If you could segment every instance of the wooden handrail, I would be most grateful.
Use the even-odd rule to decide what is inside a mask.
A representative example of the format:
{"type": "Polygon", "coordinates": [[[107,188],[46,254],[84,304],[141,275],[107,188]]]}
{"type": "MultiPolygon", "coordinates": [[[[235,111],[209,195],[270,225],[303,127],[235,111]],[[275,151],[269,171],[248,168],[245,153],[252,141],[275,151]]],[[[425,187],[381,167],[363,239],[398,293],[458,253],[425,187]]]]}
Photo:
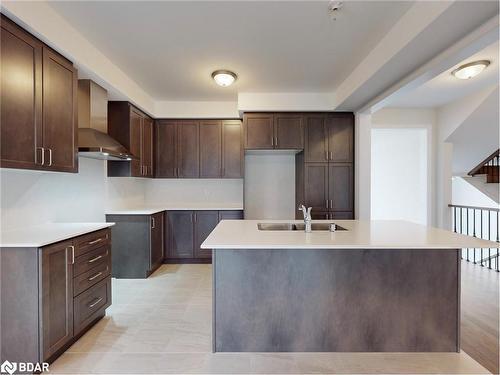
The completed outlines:
{"type": "Polygon", "coordinates": [[[498,208],[484,207],[474,206],[458,205],[452,204],[448,204],[448,207],[453,207],[469,209],[482,210],[489,211],[500,212],[500,209],[498,208]]]}
{"type": "Polygon", "coordinates": [[[500,149],[498,149],[489,156],[483,161],[480,163],[468,173],[468,175],[473,176],[487,163],[493,159],[500,154],[500,149]]]}

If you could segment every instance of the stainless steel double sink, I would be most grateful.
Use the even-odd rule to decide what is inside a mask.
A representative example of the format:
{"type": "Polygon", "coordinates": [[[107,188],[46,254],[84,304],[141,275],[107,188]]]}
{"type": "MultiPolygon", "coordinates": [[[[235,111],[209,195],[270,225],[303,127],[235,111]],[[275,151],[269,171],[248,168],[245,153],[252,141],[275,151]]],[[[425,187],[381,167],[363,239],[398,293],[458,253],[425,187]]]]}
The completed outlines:
{"type": "MultiPolygon", "coordinates": [[[[258,223],[257,225],[259,230],[266,231],[304,231],[305,227],[305,223],[258,223]]],[[[312,231],[330,231],[330,223],[312,223],[311,226],[312,231]]],[[[346,229],[336,224],[336,231],[345,231],[346,229]]]]}

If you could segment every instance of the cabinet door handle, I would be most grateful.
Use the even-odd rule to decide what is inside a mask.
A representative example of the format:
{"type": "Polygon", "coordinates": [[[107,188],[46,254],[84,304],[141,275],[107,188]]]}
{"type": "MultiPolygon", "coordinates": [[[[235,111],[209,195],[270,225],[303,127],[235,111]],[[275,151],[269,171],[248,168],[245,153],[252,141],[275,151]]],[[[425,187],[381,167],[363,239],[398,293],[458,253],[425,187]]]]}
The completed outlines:
{"type": "Polygon", "coordinates": [[[152,229],[155,229],[155,221],[154,217],[151,218],[152,222],[152,229]]]}
{"type": "Polygon", "coordinates": [[[40,165],[44,165],[45,161],[45,148],[43,147],[38,147],[35,154],[35,159],[36,159],[35,163],[38,163],[38,150],[42,151],[41,152],[41,161],[40,165]]]}
{"type": "Polygon", "coordinates": [[[52,166],[53,162],[52,164],[52,149],[50,148],[48,148],[49,154],[49,162],[48,166],[52,166]]]}
{"type": "Polygon", "coordinates": [[[329,160],[328,155],[328,151],[325,151],[325,160],[329,160]]]}
{"type": "Polygon", "coordinates": [[[92,308],[102,301],[104,299],[101,297],[99,298],[98,298],[88,305],[89,308],[92,308]]]}
{"type": "Polygon", "coordinates": [[[278,137],[275,137],[275,145],[277,148],[278,144],[278,137]]]}
{"type": "Polygon", "coordinates": [[[194,220],[195,224],[197,221],[197,214],[195,213],[193,214],[194,220]]]}
{"type": "Polygon", "coordinates": [[[71,249],[71,263],[69,264],[74,264],[75,262],[75,247],[73,246],[68,246],[68,249],[71,249]]]}
{"type": "Polygon", "coordinates": [[[330,199],[330,208],[333,209],[333,201],[334,200],[330,199]]]}
{"type": "Polygon", "coordinates": [[[333,151],[330,151],[330,160],[333,160],[333,151]]]}
{"type": "Polygon", "coordinates": [[[271,145],[274,146],[274,138],[272,135],[271,140],[271,145]]]}
{"type": "Polygon", "coordinates": [[[92,281],[102,275],[102,272],[99,272],[93,276],[89,278],[88,277],[88,281],[92,281]]]}
{"type": "Polygon", "coordinates": [[[328,199],[324,200],[326,201],[326,207],[328,210],[328,202],[329,204],[328,199]]]}
{"type": "Polygon", "coordinates": [[[100,255],[96,257],[89,260],[88,263],[92,263],[102,258],[102,255],[100,255]]]}
{"type": "Polygon", "coordinates": [[[98,238],[98,239],[88,242],[89,245],[92,245],[100,242],[103,241],[103,238],[98,238]]]}

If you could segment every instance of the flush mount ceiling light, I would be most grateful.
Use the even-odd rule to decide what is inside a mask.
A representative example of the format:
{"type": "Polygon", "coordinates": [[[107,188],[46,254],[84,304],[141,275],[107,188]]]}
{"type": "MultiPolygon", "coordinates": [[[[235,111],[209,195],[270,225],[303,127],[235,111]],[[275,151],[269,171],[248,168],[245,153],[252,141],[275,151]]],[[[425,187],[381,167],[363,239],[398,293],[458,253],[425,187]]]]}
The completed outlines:
{"type": "Polygon", "coordinates": [[[472,78],[476,76],[482,72],[491,62],[487,60],[480,60],[465,64],[452,71],[452,75],[459,79],[463,79],[463,80],[472,78]]]}
{"type": "Polygon", "coordinates": [[[237,79],[237,75],[233,72],[226,70],[217,70],[212,73],[212,77],[216,83],[220,86],[225,87],[229,86],[237,79]]]}

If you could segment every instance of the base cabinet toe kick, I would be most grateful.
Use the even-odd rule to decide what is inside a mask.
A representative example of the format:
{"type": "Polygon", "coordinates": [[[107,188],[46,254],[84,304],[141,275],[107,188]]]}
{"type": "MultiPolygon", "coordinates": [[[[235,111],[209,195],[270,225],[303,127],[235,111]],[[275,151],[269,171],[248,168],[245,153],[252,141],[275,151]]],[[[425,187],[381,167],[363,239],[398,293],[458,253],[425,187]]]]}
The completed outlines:
{"type": "Polygon", "coordinates": [[[219,249],[215,249],[213,263],[213,352],[458,352],[460,348],[459,340],[460,314],[460,249],[219,249]]]}
{"type": "Polygon", "coordinates": [[[98,321],[105,316],[105,311],[111,304],[111,232],[108,228],[38,248],[12,248],[4,247],[0,248],[1,275],[1,361],[43,363],[52,362],[98,321]]]}

